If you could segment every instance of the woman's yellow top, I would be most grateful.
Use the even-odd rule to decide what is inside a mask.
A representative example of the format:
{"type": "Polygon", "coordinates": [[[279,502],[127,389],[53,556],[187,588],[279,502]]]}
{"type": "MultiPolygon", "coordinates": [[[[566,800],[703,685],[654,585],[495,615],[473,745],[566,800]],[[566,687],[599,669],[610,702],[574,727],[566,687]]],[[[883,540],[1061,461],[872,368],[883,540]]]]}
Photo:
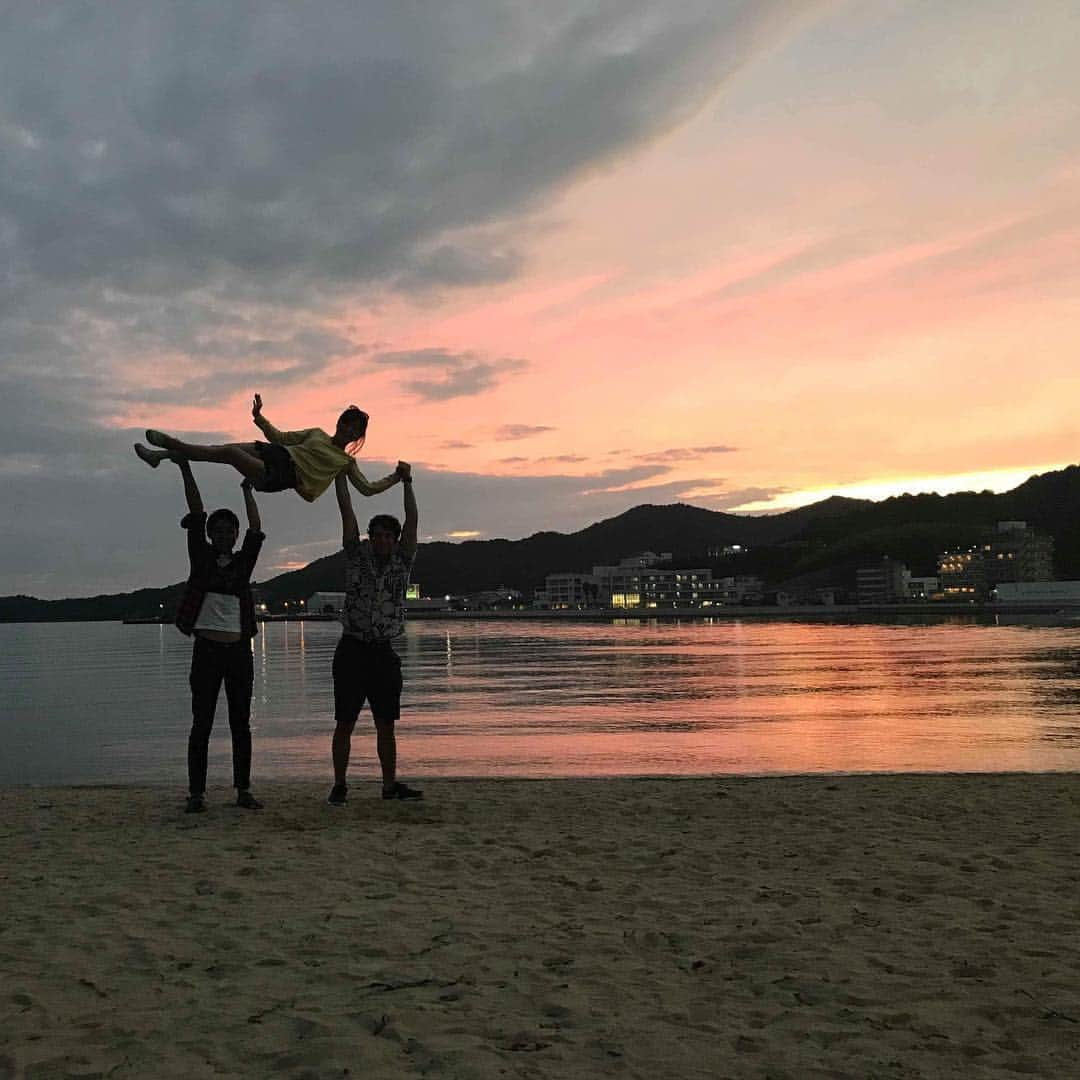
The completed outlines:
{"type": "Polygon", "coordinates": [[[365,495],[370,495],[386,489],[389,485],[371,484],[360,472],[355,460],[333,442],[331,437],[321,428],[313,428],[296,431],[280,431],[260,414],[253,419],[271,443],[285,447],[293,460],[297,477],[296,490],[308,502],[314,501],[329,487],[339,473],[346,471],[355,487],[365,495]]]}

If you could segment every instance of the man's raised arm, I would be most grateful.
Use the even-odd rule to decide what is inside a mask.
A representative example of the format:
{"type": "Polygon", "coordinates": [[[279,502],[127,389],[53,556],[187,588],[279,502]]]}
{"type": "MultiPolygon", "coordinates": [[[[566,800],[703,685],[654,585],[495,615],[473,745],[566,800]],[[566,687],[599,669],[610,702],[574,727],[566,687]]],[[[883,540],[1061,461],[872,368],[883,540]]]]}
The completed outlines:
{"type": "Polygon", "coordinates": [[[342,532],[343,546],[347,546],[351,542],[355,542],[359,537],[359,530],[348,487],[348,481],[343,473],[339,473],[335,480],[335,489],[342,522],[342,532]]]}
{"type": "Polygon", "coordinates": [[[261,532],[261,520],[257,504],[254,495],[254,490],[250,481],[246,479],[241,483],[249,529],[257,532],[261,532]]]}
{"type": "Polygon", "coordinates": [[[396,472],[402,483],[404,490],[404,506],[405,516],[400,543],[403,550],[410,559],[416,554],[418,540],[418,509],[413,488],[411,467],[409,463],[399,461],[396,472]]]}
{"type": "Polygon", "coordinates": [[[179,468],[183,479],[186,501],[189,512],[193,514],[202,514],[204,510],[200,492],[192,472],[189,461],[181,456],[172,458],[179,468]]]}

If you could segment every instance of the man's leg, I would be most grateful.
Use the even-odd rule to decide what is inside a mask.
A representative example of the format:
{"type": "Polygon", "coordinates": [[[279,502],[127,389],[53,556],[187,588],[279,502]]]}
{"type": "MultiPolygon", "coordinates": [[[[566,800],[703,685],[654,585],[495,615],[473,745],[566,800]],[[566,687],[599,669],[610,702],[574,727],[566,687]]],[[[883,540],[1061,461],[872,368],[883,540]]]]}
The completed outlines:
{"type": "Polygon", "coordinates": [[[261,805],[250,793],[251,746],[250,713],[253,685],[253,663],[250,642],[244,641],[228,647],[228,657],[225,678],[225,688],[229,711],[229,721],[232,740],[233,766],[233,782],[238,794],[237,804],[249,809],[261,809],[261,805]]]}
{"type": "Polygon", "coordinates": [[[382,798],[387,799],[399,799],[422,798],[422,792],[398,781],[396,777],[397,754],[396,741],[396,722],[400,715],[400,698],[403,684],[400,659],[393,650],[388,649],[378,662],[378,677],[373,676],[370,690],[372,710],[377,734],[377,749],[382,775],[382,798]]]}
{"type": "Polygon", "coordinates": [[[335,785],[345,786],[351,750],[351,739],[356,723],[356,717],[352,719],[336,719],[332,743],[332,755],[335,785]]]}
{"type": "Polygon", "coordinates": [[[192,697],[192,712],[193,720],[188,742],[189,811],[201,810],[203,797],[205,793],[208,763],[208,744],[214,720],[217,702],[224,673],[213,646],[202,639],[195,638],[189,681],[192,697]]]}
{"type": "Polygon", "coordinates": [[[395,721],[376,718],[375,723],[377,738],[377,752],[381,768],[383,791],[385,792],[393,789],[396,782],[396,762],[397,758],[396,747],[395,721]]]}
{"type": "Polygon", "coordinates": [[[332,805],[344,805],[347,797],[346,779],[351,749],[351,739],[364,698],[359,668],[356,643],[344,636],[339,641],[334,655],[332,671],[334,689],[335,727],[332,739],[332,760],[334,775],[334,784],[327,801],[332,805]]]}

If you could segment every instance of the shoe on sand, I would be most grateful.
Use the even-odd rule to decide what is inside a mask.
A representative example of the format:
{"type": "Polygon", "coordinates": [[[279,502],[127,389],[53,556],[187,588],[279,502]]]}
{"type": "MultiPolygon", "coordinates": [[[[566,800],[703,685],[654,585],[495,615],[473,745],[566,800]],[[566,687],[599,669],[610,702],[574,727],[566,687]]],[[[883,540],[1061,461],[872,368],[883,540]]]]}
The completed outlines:
{"type": "Polygon", "coordinates": [[[187,800],[185,809],[185,813],[198,813],[205,812],[206,806],[204,795],[200,794],[190,794],[187,800]]]}
{"type": "Polygon", "coordinates": [[[246,790],[238,791],[236,802],[236,806],[251,810],[262,810],[263,804],[253,796],[250,790],[246,790]]]}
{"type": "Polygon", "coordinates": [[[135,443],[134,448],[135,452],[140,459],[153,468],[157,468],[161,461],[168,459],[170,455],[166,450],[152,450],[141,443],[135,443]]]}
{"type": "Polygon", "coordinates": [[[407,785],[401,782],[396,782],[391,786],[382,790],[382,799],[419,799],[423,798],[423,791],[411,788],[407,785]]]}
{"type": "Polygon", "coordinates": [[[347,788],[346,784],[342,783],[333,786],[327,798],[327,803],[332,806],[344,806],[347,801],[347,788]]]}

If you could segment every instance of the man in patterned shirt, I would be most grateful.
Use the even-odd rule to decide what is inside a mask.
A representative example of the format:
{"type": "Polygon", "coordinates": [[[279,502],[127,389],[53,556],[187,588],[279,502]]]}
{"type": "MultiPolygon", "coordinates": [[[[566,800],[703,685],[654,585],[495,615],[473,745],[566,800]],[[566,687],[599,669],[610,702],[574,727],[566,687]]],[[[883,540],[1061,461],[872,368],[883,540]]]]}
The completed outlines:
{"type": "Polygon", "coordinates": [[[391,643],[404,632],[405,594],[417,547],[418,510],[412,486],[411,465],[399,461],[397,472],[403,484],[405,518],[403,527],[393,515],[377,514],[368,525],[368,540],[361,541],[346,478],[340,473],[335,483],[343,530],[343,543],[346,559],[346,596],[342,621],[344,630],[333,659],[335,718],[332,752],[335,781],[327,801],[334,806],[343,806],[347,799],[346,776],[351,746],[351,737],[365,700],[370,703],[377,736],[377,750],[382,773],[382,798],[387,799],[420,799],[423,793],[397,780],[395,723],[399,716],[402,684],[401,662],[391,643]]]}

